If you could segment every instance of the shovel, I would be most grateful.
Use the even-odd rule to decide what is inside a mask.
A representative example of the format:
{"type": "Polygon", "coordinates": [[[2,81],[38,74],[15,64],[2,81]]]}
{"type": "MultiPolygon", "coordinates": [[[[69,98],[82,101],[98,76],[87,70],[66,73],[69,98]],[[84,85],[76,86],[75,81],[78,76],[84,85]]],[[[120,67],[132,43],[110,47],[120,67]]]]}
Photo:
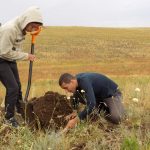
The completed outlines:
{"type": "MultiPolygon", "coordinates": [[[[29,94],[31,85],[32,75],[33,61],[30,61],[29,68],[28,78],[28,82],[26,91],[25,95],[24,100],[21,105],[22,105],[23,109],[24,109],[24,111],[22,115],[23,118],[25,118],[25,123],[26,121],[26,114],[27,110],[25,109],[27,109],[28,99],[29,94]]],[[[40,28],[36,31],[30,33],[32,37],[31,44],[31,54],[34,54],[34,50],[35,38],[40,32],[41,31],[41,27],[38,27],[40,28]]]]}

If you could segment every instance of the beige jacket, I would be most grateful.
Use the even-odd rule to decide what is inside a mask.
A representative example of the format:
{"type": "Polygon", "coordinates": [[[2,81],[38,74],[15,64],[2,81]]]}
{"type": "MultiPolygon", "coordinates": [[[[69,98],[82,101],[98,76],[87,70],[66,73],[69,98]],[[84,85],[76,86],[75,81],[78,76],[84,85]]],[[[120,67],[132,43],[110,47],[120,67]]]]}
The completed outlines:
{"type": "Polygon", "coordinates": [[[32,7],[27,10],[20,16],[11,21],[8,22],[0,27],[0,58],[2,58],[9,61],[20,60],[27,60],[28,58],[28,53],[21,52],[21,44],[25,37],[22,32],[23,32],[23,30],[26,26],[28,23],[33,22],[38,22],[42,23],[42,16],[40,11],[39,8],[35,7],[32,7]]]}

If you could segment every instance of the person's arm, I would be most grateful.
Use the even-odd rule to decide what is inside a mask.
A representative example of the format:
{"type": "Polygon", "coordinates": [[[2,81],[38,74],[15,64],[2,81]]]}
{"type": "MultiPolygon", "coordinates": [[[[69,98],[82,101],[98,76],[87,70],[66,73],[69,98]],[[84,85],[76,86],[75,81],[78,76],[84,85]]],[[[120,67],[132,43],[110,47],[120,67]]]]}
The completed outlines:
{"type": "Polygon", "coordinates": [[[70,120],[69,121],[63,131],[63,132],[67,132],[68,130],[69,129],[74,128],[79,121],[80,120],[82,120],[86,118],[88,114],[89,115],[92,112],[96,105],[96,101],[92,85],[91,84],[87,78],[84,78],[82,81],[81,85],[80,85],[83,90],[85,91],[86,105],[86,106],[82,112],[81,112],[76,116],[75,116],[70,120]]]}
{"type": "Polygon", "coordinates": [[[68,130],[69,129],[74,128],[79,121],[80,120],[82,120],[86,118],[88,114],[89,115],[92,112],[96,105],[96,101],[92,85],[91,84],[87,78],[85,78],[84,80],[83,78],[81,85],[80,85],[83,90],[85,91],[86,105],[86,106],[82,112],[81,112],[76,116],[75,116],[70,120],[69,121],[63,131],[63,132],[67,132],[68,130]]]}
{"type": "Polygon", "coordinates": [[[90,82],[87,78],[84,78],[81,82],[81,87],[85,92],[86,106],[83,111],[78,114],[78,115],[80,119],[81,120],[85,119],[87,116],[87,115],[91,114],[91,113],[95,107],[96,105],[96,99],[94,93],[93,88],[90,82]]]}
{"type": "Polygon", "coordinates": [[[3,31],[1,36],[0,47],[0,54],[2,57],[2,58],[6,59],[4,58],[11,60],[28,60],[29,56],[28,53],[26,53],[19,51],[15,51],[13,50],[13,46],[15,42],[16,38],[16,35],[14,31],[9,29],[7,31],[3,31]]]}

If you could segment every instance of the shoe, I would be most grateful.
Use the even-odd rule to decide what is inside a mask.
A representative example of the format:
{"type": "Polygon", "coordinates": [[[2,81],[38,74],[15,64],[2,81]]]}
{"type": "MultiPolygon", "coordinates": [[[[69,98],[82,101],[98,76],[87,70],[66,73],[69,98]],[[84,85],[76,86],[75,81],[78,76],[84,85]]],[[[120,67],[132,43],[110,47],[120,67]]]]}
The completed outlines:
{"type": "Polygon", "coordinates": [[[14,117],[13,117],[9,119],[5,119],[5,122],[3,122],[7,125],[9,125],[15,128],[18,128],[19,126],[19,124],[14,117]]]}

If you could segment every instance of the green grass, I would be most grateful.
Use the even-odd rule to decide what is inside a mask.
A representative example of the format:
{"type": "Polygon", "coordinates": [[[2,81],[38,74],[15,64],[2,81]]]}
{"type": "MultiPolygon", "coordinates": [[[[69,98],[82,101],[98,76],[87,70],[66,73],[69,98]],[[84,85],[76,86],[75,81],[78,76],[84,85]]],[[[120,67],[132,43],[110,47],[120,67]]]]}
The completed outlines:
{"type": "MultiPolygon", "coordinates": [[[[82,149],[91,150],[104,150],[108,149],[117,150],[150,150],[150,144],[150,78],[150,28],[133,28],[125,29],[103,28],[64,27],[48,27],[43,30],[41,34],[37,39],[35,48],[37,59],[34,63],[32,85],[29,98],[38,97],[50,90],[53,91],[57,91],[62,94],[66,94],[58,85],[58,79],[61,73],[68,72],[75,74],[81,72],[97,72],[105,74],[117,82],[123,94],[123,102],[126,108],[127,114],[127,119],[122,122],[119,126],[113,126],[101,117],[98,122],[91,123],[89,122],[83,122],[74,129],[70,131],[67,135],[61,135],[52,131],[48,131],[44,133],[41,131],[30,131],[27,127],[23,127],[18,130],[10,129],[3,131],[2,121],[0,124],[0,149],[17,150],[49,150],[47,149],[58,150],[82,149]],[[132,98],[137,98],[139,102],[134,102],[132,98]],[[135,91],[136,87],[140,89],[140,92],[135,91]]],[[[19,62],[19,69],[23,92],[23,96],[26,90],[28,73],[28,62],[19,62]]],[[[28,36],[23,46],[26,51],[30,51],[30,37],[28,36]]],[[[4,87],[0,84],[0,101],[4,100],[5,92],[4,87]]]]}

